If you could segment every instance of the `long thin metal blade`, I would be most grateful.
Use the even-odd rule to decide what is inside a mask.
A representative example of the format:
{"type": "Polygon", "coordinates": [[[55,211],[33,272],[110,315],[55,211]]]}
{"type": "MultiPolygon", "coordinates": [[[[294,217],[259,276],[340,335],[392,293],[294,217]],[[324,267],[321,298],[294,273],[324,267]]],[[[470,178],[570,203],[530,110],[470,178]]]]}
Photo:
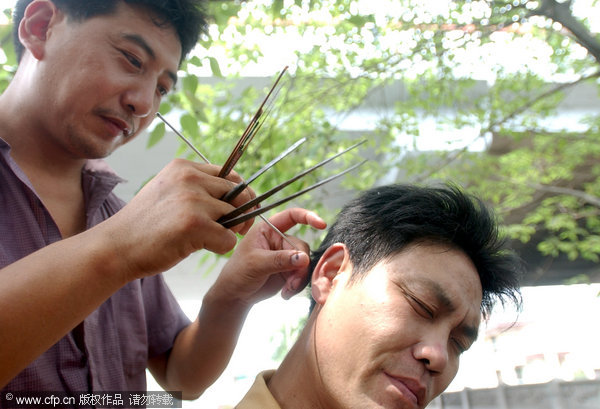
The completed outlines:
{"type": "Polygon", "coordinates": [[[210,162],[189,140],[170,124],[161,114],[157,112],[156,115],[170,128],[174,131],[176,135],[180,137],[194,152],[202,158],[205,163],[210,164],[210,162]]]}
{"type": "Polygon", "coordinates": [[[362,141],[323,161],[305,170],[297,175],[275,187],[263,194],[249,201],[237,208],[233,211],[221,217],[218,221],[220,223],[233,218],[254,207],[263,201],[304,176],[321,167],[338,157],[366,142],[366,140],[362,140],[362,141]]]}
{"type": "Polygon", "coordinates": [[[221,221],[222,218],[218,220],[224,227],[229,228],[246,221],[276,207],[289,201],[307,192],[323,185],[333,180],[338,178],[364,164],[368,160],[363,160],[363,161],[337,174],[327,178],[319,182],[289,196],[269,205],[241,215],[221,221]]]}

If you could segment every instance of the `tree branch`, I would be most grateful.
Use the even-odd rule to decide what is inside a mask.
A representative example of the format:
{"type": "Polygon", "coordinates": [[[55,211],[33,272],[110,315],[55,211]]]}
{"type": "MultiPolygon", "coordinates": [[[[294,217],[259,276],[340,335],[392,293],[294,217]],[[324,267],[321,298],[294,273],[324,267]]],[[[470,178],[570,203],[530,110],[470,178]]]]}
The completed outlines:
{"type": "Polygon", "coordinates": [[[579,190],[568,188],[555,186],[545,185],[533,183],[527,183],[526,185],[536,190],[541,192],[545,192],[557,194],[562,194],[572,196],[581,199],[587,203],[600,208],[600,198],[598,197],[579,190]]]}
{"type": "Polygon", "coordinates": [[[449,153],[445,160],[438,166],[426,174],[419,177],[416,181],[422,181],[428,179],[432,175],[450,164],[467,151],[469,146],[476,141],[488,133],[493,131],[494,128],[510,120],[529,109],[539,101],[565,89],[587,80],[600,77],[600,70],[588,76],[583,76],[573,82],[561,84],[531,99],[524,104],[518,107],[510,113],[499,120],[489,124],[486,128],[481,130],[477,136],[473,140],[460,150],[449,153]]]}
{"type": "Polygon", "coordinates": [[[560,24],[572,33],[574,40],[587,49],[589,53],[593,56],[598,63],[600,63],[600,41],[590,33],[589,29],[573,16],[571,9],[571,1],[567,1],[561,3],[555,0],[543,0],[539,8],[532,10],[531,15],[535,15],[544,16],[560,24]]]}
{"type": "Polygon", "coordinates": [[[492,131],[494,127],[498,126],[512,119],[516,116],[524,112],[530,108],[538,102],[555,94],[565,89],[569,88],[587,80],[600,77],[600,70],[590,75],[581,77],[575,81],[561,84],[531,99],[527,102],[514,110],[509,114],[501,119],[489,125],[483,133],[487,132],[492,131]]]}

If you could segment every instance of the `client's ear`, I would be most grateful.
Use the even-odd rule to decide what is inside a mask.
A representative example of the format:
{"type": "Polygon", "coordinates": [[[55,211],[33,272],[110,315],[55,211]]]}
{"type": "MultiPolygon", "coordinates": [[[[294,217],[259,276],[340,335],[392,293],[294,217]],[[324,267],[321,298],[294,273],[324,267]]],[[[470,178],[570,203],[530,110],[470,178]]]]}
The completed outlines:
{"type": "Polygon", "coordinates": [[[341,273],[347,271],[349,275],[352,271],[352,268],[347,247],[341,243],[336,243],[328,248],[322,255],[313,271],[311,281],[311,290],[313,299],[320,305],[324,304],[336,282],[336,278],[341,273]]]}
{"type": "Polygon", "coordinates": [[[63,20],[64,14],[56,7],[52,1],[46,0],[33,0],[26,8],[18,29],[19,40],[24,46],[38,60],[42,59],[45,53],[45,46],[53,26],[63,20]]]}

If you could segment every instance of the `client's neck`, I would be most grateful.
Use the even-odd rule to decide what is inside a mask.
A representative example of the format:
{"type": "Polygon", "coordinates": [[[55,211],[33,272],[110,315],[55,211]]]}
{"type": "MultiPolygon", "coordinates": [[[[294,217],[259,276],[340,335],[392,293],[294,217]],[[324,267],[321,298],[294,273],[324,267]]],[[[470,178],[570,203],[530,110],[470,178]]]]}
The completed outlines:
{"type": "Polygon", "coordinates": [[[317,314],[313,313],[310,317],[305,327],[277,370],[268,383],[269,390],[280,405],[282,409],[318,409],[322,408],[319,398],[320,382],[314,345],[314,338],[315,318],[317,314]]]}

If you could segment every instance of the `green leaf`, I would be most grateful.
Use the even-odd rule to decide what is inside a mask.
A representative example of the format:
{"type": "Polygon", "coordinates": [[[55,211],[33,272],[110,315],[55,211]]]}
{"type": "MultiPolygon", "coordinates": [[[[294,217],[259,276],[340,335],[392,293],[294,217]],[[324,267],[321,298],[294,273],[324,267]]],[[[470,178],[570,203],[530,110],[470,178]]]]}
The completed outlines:
{"type": "Polygon", "coordinates": [[[162,101],[164,102],[161,102],[158,112],[159,112],[163,115],[165,115],[171,111],[173,106],[172,105],[172,104],[166,101],[162,101]]]}
{"type": "Polygon", "coordinates": [[[213,76],[221,78],[223,77],[218,60],[217,59],[213,57],[209,57],[210,66],[213,76]]]}
{"type": "Polygon", "coordinates": [[[188,75],[184,77],[182,81],[183,85],[183,89],[190,94],[195,94],[198,87],[199,82],[197,77],[193,75],[188,75]]]}
{"type": "Polygon", "coordinates": [[[280,18],[284,7],[284,1],[282,0],[273,0],[273,2],[271,8],[272,17],[275,19],[280,18]]]}
{"type": "Polygon", "coordinates": [[[180,119],[181,127],[182,125],[183,134],[188,137],[193,139],[198,138],[200,134],[199,127],[197,121],[195,117],[189,114],[184,114],[180,119]]]}
{"type": "Polygon", "coordinates": [[[147,147],[149,148],[157,144],[163,137],[165,133],[165,125],[163,122],[159,122],[150,133],[148,138],[147,147]]]}

